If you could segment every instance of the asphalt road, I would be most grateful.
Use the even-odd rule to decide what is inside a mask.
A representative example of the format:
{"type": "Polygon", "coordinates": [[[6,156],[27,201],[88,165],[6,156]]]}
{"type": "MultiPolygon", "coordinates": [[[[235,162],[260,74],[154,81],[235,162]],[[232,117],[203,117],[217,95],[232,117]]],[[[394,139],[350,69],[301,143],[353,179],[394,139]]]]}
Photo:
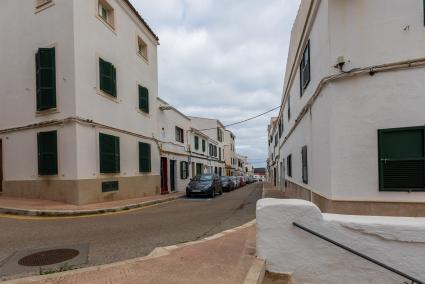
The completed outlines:
{"type": "MultiPolygon", "coordinates": [[[[262,184],[256,183],[212,199],[198,198],[189,199],[185,198],[169,203],[134,211],[111,215],[81,217],[66,219],[28,220],[0,218],[0,263],[16,252],[32,249],[45,249],[87,244],[89,249],[87,266],[102,264],[148,255],[155,247],[166,246],[201,239],[248,222],[255,218],[255,209],[256,201],[261,198],[262,184]]],[[[14,278],[14,275],[7,275],[7,278],[14,278]]]]}

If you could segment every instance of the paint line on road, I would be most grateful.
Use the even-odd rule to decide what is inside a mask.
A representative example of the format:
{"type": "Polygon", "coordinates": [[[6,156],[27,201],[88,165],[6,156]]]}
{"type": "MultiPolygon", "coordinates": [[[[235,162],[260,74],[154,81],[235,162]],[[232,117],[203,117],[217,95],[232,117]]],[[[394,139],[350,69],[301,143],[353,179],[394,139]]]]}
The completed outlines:
{"type": "Polygon", "coordinates": [[[143,207],[115,212],[101,213],[85,215],[77,216],[50,217],[46,216],[23,216],[7,214],[0,214],[0,219],[12,219],[16,220],[35,221],[49,221],[56,220],[75,219],[92,218],[97,217],[101,217],[114,215],[118,215],[122,214],[131,213],[144,210],[150,208],[168,204],[174,202],[175,202],[179,199],[177,199],[169,201],[160,203],[146,206],[143,207]]]}

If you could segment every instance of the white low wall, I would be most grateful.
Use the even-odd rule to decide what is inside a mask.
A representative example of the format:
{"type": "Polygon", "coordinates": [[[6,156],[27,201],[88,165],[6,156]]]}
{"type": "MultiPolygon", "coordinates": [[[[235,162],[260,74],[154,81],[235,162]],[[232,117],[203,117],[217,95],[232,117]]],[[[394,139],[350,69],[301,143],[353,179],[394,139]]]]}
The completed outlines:
{"type": "Polygon", "coordinates": [[[293,221],[351,248],[425,282],[425,218],[406,218],[359,216],[324,214],[312,203],[302,200],[263,199],[257,202],[257,253],[259,257],[265,259],[268,271],[279,273],[292,273],[294,283],[332,284],[337,283],[380,283],[384,284],[397,283],[405,283],[405,279],[372,263],[302,230],[293,225],[293,221]]]}

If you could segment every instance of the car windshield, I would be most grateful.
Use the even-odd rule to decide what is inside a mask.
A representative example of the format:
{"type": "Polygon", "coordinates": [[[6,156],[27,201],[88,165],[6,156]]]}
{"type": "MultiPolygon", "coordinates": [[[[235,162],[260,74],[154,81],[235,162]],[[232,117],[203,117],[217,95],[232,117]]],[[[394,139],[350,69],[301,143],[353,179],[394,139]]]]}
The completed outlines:
{"type": "Polygon", "coordinates": [[[193,178],[193,181],[212,181],[213,179],[213,175],[199,175],[201,176],[197,176],[193,178]]]}

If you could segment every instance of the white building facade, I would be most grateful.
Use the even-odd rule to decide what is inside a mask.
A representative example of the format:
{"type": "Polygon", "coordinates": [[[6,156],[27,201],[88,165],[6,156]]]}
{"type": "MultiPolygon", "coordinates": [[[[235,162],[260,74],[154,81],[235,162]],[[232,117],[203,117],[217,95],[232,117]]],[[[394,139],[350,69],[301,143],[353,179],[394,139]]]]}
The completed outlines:
{"type": "Polygon", "coordinates": [[[324,211],[351,214],[408,216],[425,216],[425,123],[423,111],[425,104],[425,81],[421,79],[425,73],[425,60],[423,51],[425,46],[424,1],[380,0],[373,1],[323,0],[302,1],[292,32],[280,115],[268,134],[274,139],[278,138],[278,153],[274,153],[274,147],[269,148],[270,162],[277,177],[272,180],[284,190],[289,197],[298,197],[312,201],[324,211]]]}
{"type": "Polygon", "coordinates": [[[14,22],[13,32],[9,29],[1,29],[2,45],[0,56],[2,66],[0,106],[0,142],[3,196],[49,199],[77,204],[83,204],[159,194],[160,188],[159,142],[155,137],[157,114],[154,106],[158,92],[157,55],[158,39],[127,0],[5,0],[2,7],[0,24],[5,27],[14,22]]]}

